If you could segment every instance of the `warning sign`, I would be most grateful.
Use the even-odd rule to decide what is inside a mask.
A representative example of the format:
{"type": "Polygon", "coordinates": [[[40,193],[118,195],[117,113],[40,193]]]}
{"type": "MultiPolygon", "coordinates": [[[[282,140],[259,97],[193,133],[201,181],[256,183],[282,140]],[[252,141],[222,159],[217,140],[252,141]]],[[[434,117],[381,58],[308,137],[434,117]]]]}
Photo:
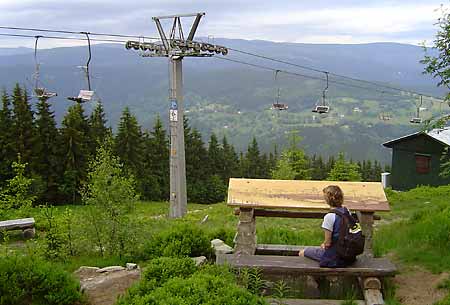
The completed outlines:
{"type": "Polygon", "coordinates": [[[173,110],[172,108],[169,112],[169,118],[171,122],[177,122],[178,120],[178,110],[173,110]]]}

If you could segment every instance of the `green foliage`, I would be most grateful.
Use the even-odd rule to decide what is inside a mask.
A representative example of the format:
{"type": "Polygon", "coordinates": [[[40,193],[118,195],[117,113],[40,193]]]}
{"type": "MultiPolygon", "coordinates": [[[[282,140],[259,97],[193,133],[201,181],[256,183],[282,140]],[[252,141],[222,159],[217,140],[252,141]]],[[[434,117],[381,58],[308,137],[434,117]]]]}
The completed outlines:
{"type": "Polygon", "coordinates": [[[417,188],[408,192],[400,193],[388,193],[390,202],[394,202],[394,209],[398,210],[397,214],[404,213],[401,219],[385,226],[381,227],[375,236],[374,250],[376,255],[382,255],[388,252],[393,251],[405,262],[409,263],[420,264],[427,267],[433,271],[441,271],[450,269],[450,255],[447,250],[450,246],[450,208],[448,201],[450,190],[450,186],[437,187],[439,188],[423,187],[417,188]]]}
{"type": "Polygon", "coordinates": [[[256,296],[244,289],[236,285],[236,281],[234,276],[230,271],[223,267],[209,266],[198,269],[189,262],[190,259],[171,259],[167,258],[151,261],[150,271],[146,271],[141,282],[135,287],[130,290],[129,294],[119,300],[118,305],[170,304],[191,305],[209,304],[207,305],[228,304],[247,305],[266,304],[263,299],[256,296]]]}
{"type": "Polygon", "coordinates": [[[358,170],[358,166],[356,164],[352,163],[346,161],[343,153],[340,153],[336,161],[327,178],[327,180],[334,181],[361,181],[361,176],[358,170]]]}
{"type": "Polygon", "coordinates": [[[56,126],[54,115],[46,98],[40,98],[37,107],[37,116],[35,124],[36,125],[35,144],[33,148],[34,157],[33,164],[33,170],[41,178],[43,188],[42,192],[44,195],[42,199],[49,201],[56,201],[58,190],[58,178],[61,171],[61,142],[60,135],[56,126]]]}
{"type": "Polygon", "coordinates": [[[275,282],[272,289],[273,289],[272,295],[275,300],[277,301],[277,305],[283,305],[283,299],[286,298],[290,290],[290,288],[285,281],[281,280],[280,280],[276,282],[275,282]]]}
{"type": "Polygon", "coordinates": [[[61,131],[63,144],[62,147],[64,159],[63,164],[63,177],[62,182],[59,187],[59,190],[67,196],[66,198],[74,203],[78,202],[80,198],[79,192],[82,184],[85,182],[89,156],[89,126],[82,107],[81,104],[77,103],[69,108],[62,122],[62,127],[61,131]]]}
{"type": "Polygon", "coordinates": [[[155,289],[162,286],[169,280],[176,277],[185,278],[189,277],[197,271],[194,261],[190,258],[176,258],[162,257],[151,260],[147,265],[144,272],[142,273],[141,280],[138,284],[131,287],[124,298],[118,304],[125,304],[131,301],[134,297],[142,296],[155,289]]]}
{"type": "Polygon", "coordinates": [[[44,216],[46,223],[46,233],[43,240],[44,245],[43,252],[45,257],[50,260],[59,259],[63,258],[65,255],[65,237],[61,226],[59,222],[54,215],[54,208],[46,206],[42,208],[42,212],[44,216]]]}
{"type": "Polygon", "coordinates": [[[16,156],[14,149],[14,145],[15,141],[13,134],[13,122],[12,115],[10,107],[10,98],[6,92],[7,91],[3,91],[1,99],[2,101],[2,108],[0,111],[0,130],[2,131],[0,134],[0,160],[2,160],[0,163],[0,186],[3,185],[4,181],[11,178],[13,175],[11,168],[12,162],[15,160],[16,156]]]}
{"type": "Polygon", "coordinates": [[[294,180],[297,173],[294,170],[291,164],[289,159],[286,155],[282,153],[281,157],[278,161],[275,168],[272,172],[272,179],[283,180],[294,180]]]}
{"type": "Polygon", "coordinates": [[[0,258],[0,305],[71,305],[80,304],[82,300],[82,296],[79,290],[79,283],[68,273],[58,267],[35,256],[8,256],[0,258]]]}
{"type": "Polygon", "coordinates": [[[22,163],[20,153],[18,156],[18,161],[13,163],[12,165],[15,176],[7,182],[7,186],[0,192],[0,219],[4,217],[2,214],[14,209],[19,210],[15,214],[19,216],[24,217],[29,216],[30,210],[36,197],[30,194],[30,187],[33,181],[33,180],[25,176],[25,172],[27,164],[26,163],[22,163]]]}
{"type": "Polygon", "coordinates": [[[135,202],[138,198],[134,188],[135,183],[133,177],[129,176],[125,176],[121,165],[118,158],[112,154],[112,141],[108,140],[98,149],[96,158],[91,162],[87,185],[83,195],[83,201],[87,206],[88,214],[87,220],[92,231],[90,235],[99,249],[102,255],[107,252],[111,255],[117,255],[121,256],[125,253],[127,248],[131,246],[134,239],[134,234],[132,220],[129,214],[133,211],[135,202]]]}
{"type": "Polygon", "coordinates": [[[203,255],[209,257],[212,255],[212,251],[208,234],[197,225],[189,224],[175,224],[172,228],[160,232],[150,237],[150,240],[145,244],[143,252],[144,258],[167,257],[187,257],[185,256],[195,257],[203,255]]]}

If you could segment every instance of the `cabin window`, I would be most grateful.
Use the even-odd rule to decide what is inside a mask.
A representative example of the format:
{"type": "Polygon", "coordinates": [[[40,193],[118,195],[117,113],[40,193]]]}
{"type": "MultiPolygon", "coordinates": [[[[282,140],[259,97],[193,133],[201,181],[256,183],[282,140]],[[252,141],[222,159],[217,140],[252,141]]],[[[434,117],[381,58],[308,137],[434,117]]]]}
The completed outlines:
{"type": "Polygon", "coordinates": [[[426,174],[430,173],[431,169],[431,156],[427,155],[421,155],[417,154],[415,155],[416,167],[416,172],[420,174],[426,174]]]}

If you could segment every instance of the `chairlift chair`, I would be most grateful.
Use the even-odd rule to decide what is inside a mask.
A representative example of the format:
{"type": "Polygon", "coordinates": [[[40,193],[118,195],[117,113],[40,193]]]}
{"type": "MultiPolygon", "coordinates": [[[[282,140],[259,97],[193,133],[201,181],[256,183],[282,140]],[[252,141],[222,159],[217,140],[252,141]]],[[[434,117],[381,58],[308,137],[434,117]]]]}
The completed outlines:
{"type": "Polygon", "coordinates": [[[275,72],[274,79],[277,91],[276,92],[275,100],[273,104],[272,105],[271,110],[277,110],[281,111],[286,110],[288,109],[288,105],[283,103],[280,103],[279,101],[281,93],[280,86],[279,88],[278,81],[278,74],[280,71],[281,70],[276,70],[275,72]]]}
{"type": "Polygon", "coordinates": [[[328,113],[330,109],[326,102],[326,95],[329,85],[329,81],[328,72],[324,72],[326,76],[326,86],[323,91],[322,94],[322,104],[320,105],[316,105],[312,112],[322,114],[328,113]]]}
{"type": "Polygon", "coordinates": [[[82,103],[91,101],[93,97],[94,93],[91,89],[89,66],[91,59],[91,45],[90,40],[89,33],[85,32],[81,32],[81,34],[85,34],[87,38],[88,44],[88,48],[89,54],[86,66],[81,66],[84,72],[87,82],[88,86],[88,90],[80,90],[78,96],[74,97],[68,97],[67,99],[78,103],[82,103]]]}
{"type": "Polygon", "coordinates": [[[35,36],[36,40],[35,41],[34,55],[35,63],[34,86],[33,90],[36,97],[40,99],[42,98],[47,99],[57,96],[57,93],[48,91],[45,87],[41,86],[40,85],[40,64],[38,61],[37,53],[38,49],[38,41],[42,36],[37,35],[39,36],[35,36]]]}
{"type": "Polygon", "coordinates": [[[421,107],[423,102],[422,99],[422,95],[420,95],[420,101],[418,106],[416,103],[416,116],[415,116],[410,119],[410,123],[415,124],[421,124],[422,122],[422,118],[420,116],[421,107]]]}
{"type": "Polygon", "coordinates": [[[317,105],[312,111],[312,112],[321,114],[328,113],[330,108],[329,106],[317,105]]]}

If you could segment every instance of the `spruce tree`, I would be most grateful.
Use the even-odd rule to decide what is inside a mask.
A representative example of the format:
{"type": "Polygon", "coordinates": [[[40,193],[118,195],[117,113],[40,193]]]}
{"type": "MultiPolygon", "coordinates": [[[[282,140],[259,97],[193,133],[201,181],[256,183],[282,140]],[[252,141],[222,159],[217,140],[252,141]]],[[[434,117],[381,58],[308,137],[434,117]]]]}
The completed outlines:
{"type": "Polygon", "coordinates": [[[13,102],[13,116],[12,114],[13,122],[13,136],[15,140],[15,152],[20,153],[23,163],[28,163],[30,168],[34,168],[33,158],[34,130],[33,114],[29,100],[28,93],[17,84],[14,89],[12,98],[13,102]]]}
{"type": "Polygon", "coordinates": [[[79,189],[86,179],[86,175],[88,163],[90,157],[88,144],[89,142],[89,126],[83,109],[81,105],[77,103],[69,108],[62,122],[61,134],[62,138],[63,177],[60,186],[60,191],[67,195],[69,200],[75,203],[79,201],[79,189]]]}
{"type": "Polygon", "coordinates": [[[11,102],[9,97],[5,90],[2,93],[2,107],[0,111],[0,161],[0,186],[9,179],[13,178],[12,164],[15,160],[15,142],[13,132],[13,124],[12,113],[10,107],[11,102]]]}
{"type": "Polygon", "coordinates": [[[249,178],[261,178],[261,158],[259,149],[258,144],[255,137],[254,136],[251,143],[248,147],[247,152],[245,156],[244,173],[244,177],[249,178]]]}
{"type": "Polygon", "coordinates": [[[43,97],[39,99],[37,107],[36,128],[36,132],[34,152],[34,158],[35,162],[34,169],[36,173],[40,176],[44,185],[44,198],[48,201],[54,201],[58,192],[58,178],[61,171],[61,141],[59,132],[57,130],[53,112],[51,111],[47,98],[43,97]]]}
{"type": "Polygon", "coordinates": [[[340,153],[336,161],[327,178],[327,180],[334,181],[361,181],[361,176],[358,170],[358,166],[356,164],[346,161],[343,153],[340,153]]]}
{"type": "Polygon", "coordinates": [[[92,143],[90,149],[91,153],[94,154],[98,148],[103,142],[105,138],[108,133],[108,129],[106,126],[107,121],[105,117],[104,109],[100,100],[96,105],[90,116],[88,121],[89,125],[89,133],[90,139],[92,143]]]}
{"type": "Polygon", "coordinates": [[[169,144],[167,134],[162,124],[161,118],[158,116],[153,127],[152,131],[145,134],[145,174],[144,174],[146,182],[143,191],[143,195],[146,199],[153,200],[169,200],[169,190],[170,186],[169,177],[169,144]]]}
{"type": "Polygon", "coordinates": [[[234,145],[229,144],[225,135],[222,140],[223,158],[223,162],[222,166],[223,166],[221,179],[227,184],[228,184],[229,178],[239,176],[239,158],[233,146],[234,145]]]}
{"type": "Polygon", "coordinates": [[[223,150],[220,146],[217,137],[213,132],[210,137],[208,149],[208,173],[210,176],[215,175],[219,175],[217,176],[223,177],[223,150]]]}
{"type": "Polygon", "coordinates": [[[143,191],[143,185],[144,155],[144,140],[141,128],[135,116],[131,114],[130,109],[126,106],[119,121],[118,132],[115,141],[115,154],[120,158],[121,162],[124,166],[125,174],[132,175],[137,179],[139,186],[139,192],[143,191]]]}

